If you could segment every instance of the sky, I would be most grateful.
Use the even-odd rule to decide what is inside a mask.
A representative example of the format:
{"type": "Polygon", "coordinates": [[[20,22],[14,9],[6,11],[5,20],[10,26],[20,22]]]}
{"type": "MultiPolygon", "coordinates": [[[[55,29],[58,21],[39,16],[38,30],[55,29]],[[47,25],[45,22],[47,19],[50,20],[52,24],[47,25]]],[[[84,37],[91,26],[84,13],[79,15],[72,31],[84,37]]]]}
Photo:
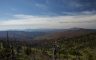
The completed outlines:
{"type": "Polygon", "coordinates": [[[96,29],[96,0],[0,0],[0,30],[17,29],[64,29],[76,27],[81,28],[96,29]]]}

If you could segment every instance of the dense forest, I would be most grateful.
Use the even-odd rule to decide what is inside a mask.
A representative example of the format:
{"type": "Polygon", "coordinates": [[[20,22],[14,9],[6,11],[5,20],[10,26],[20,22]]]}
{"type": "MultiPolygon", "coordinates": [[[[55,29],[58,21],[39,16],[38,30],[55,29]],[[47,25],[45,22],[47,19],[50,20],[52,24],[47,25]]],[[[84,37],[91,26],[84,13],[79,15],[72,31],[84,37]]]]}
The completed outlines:
{"type": "Polygon", "coordinates": [[[61,38],[54,40],[56,39],[52,40],[41,40],[36,43],[29,43],[25,41],[16,41],[15,37],[14,40],[10,40],[8,37],[8,35],[6,39],[0,39],[0,60],[95,60],[96,58],[96,33],[91,33],[89,34],[88,34],[76,37],[70,38],[61,38]]]}

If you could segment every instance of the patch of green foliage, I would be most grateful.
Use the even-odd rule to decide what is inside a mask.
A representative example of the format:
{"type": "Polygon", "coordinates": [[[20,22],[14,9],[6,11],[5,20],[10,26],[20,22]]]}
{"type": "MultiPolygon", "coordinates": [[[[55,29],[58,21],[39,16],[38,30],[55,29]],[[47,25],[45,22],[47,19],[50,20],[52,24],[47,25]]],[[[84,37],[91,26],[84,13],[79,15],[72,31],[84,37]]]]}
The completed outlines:
{"type": "Polygon", "coordinates": [[[96,33],[92,33],[87,35],[71,38],[66,38],[68,39],[61,38],[57,40],[51,40],[53,41],[49,40],[51,41],[45,41],[46,44],[43,44],[43,41],[41,44],[39,43],[33,46],[32,44],[27,45],[26,43],[26,45],[20,44],[24,42],[19,42],[19,43],[15,41],[12,42],[12,41],[7,42],[3,40],[0,42],[0,60],[51,60],[55,59],[56,60],[56,59],[61,60],[67,59],[68,60],[95,60],[96,58],[96,33]]]}

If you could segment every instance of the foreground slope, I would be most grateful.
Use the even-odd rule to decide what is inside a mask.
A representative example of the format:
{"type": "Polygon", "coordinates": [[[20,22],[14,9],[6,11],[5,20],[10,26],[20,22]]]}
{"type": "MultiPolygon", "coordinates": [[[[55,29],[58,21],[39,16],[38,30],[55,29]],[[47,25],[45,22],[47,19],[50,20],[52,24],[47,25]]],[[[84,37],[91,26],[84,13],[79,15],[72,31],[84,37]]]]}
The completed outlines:
{"type": "MultiPolygon", "coordinates": [[[[65,31],[69,34],[65,36],[65,34],[63,38],[62,36],[65,32],[63,30],[64,33],[58,33],[61,34],[59,37],[59,38],[54,37],[56,38],[52,39],[54,38],[50,39],[44,38],[45,39],[35,40],[30,41],[28,40],[9,40],[11,39],[4,40],[0,40],[0,60],[96,60],[96,34],[95,30],[83,29],[78,29],[80,30],[76,29],[75,30],[74,29],[70,30],[65,31]],[[72,37],[65,37],[67,36],[68,36],[68,35],[72,37]]],[[[54,34],[50,36],[56,35],[57,37],[57,32],[56,33],[55,35],[55,32],[51,33],[53,32],[47,34],[54,34]]]]}

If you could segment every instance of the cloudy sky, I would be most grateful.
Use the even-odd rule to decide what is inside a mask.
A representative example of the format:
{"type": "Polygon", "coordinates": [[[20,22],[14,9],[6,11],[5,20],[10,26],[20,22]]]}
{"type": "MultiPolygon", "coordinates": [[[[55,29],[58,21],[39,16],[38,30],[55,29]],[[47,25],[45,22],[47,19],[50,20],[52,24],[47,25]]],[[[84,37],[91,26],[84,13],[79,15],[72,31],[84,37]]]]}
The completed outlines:
{"type": "Polygon", "coordinates": [[[63,29],[75,27],[85,28],[89,28],[96,29],[96,0],[0,0],[0,30],[13,29],[49,29],[47,28],[52,29],[63,29]]]}

